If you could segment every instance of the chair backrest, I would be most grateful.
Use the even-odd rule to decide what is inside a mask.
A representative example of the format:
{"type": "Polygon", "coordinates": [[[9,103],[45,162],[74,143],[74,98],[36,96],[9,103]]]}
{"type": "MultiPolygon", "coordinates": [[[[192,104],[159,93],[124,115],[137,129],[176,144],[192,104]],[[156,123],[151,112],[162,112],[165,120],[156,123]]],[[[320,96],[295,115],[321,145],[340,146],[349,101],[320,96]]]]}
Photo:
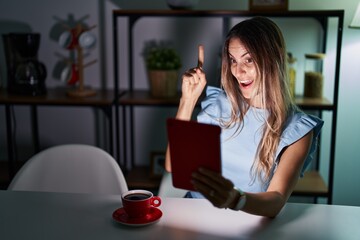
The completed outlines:
{"type": "Polygon", "coordinates": [[[36,191],[57,192],[80,193],[111,194],[120,194],[128,189],[124,176],[119,166],[113,157],[102,149],[90,145],[74,144],[69,144],[52,147],[42,151],[30,158],[18,172],[9,185],[8,190],[36,191]]]}

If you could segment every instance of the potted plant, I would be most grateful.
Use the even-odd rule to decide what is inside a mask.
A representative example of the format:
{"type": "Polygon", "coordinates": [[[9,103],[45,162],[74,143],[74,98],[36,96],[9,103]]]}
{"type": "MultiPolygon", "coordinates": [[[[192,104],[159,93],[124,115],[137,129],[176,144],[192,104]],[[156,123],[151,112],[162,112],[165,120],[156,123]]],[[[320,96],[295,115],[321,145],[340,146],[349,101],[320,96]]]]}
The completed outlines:
{"type": "Polygon", "coordinates": [[[146,66],[150,83],[150,88],[152,96],[157,97],[171,97],[176,96],[177,90],[178,75],[178,71],[181,67],[181,60],[179,54],[175,50],[175,49],[168,44],[164,42],[158,42],[152,41],[146,44],[144,53],[145,57],[146,66]]]}

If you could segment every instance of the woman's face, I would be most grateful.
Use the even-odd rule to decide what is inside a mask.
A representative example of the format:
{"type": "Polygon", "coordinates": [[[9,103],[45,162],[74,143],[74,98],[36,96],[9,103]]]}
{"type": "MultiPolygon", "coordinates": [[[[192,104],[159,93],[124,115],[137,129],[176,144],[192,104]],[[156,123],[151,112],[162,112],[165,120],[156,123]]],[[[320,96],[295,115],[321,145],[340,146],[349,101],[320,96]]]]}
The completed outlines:
{"type": "Polygon", "coordinates": [[[257,73],[255,63],[252,58],[250,54],[238,38],[232,38],[229,42],[229,46],[228,48],[231,67],[231,71],[233,75],[237,80],[242,94],[244,98],[248,99],[250,104],[253,102],[250,98],[252,95],[257,77],[257,73]]]}

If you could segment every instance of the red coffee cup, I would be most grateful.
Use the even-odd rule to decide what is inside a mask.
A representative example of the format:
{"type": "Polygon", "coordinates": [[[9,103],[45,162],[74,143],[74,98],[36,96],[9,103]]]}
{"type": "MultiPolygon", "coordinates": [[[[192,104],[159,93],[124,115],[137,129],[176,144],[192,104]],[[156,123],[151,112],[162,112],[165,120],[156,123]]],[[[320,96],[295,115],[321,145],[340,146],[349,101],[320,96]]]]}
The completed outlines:
{"type": "Polygon", "coordinates": [[[152,207],[159,207],[161,204],[161,198],[157,196],[154,196],[152,192],[145,190],[131,190],[122,194],[122,202],[124,210],[130,218],[138,218],[145,217],[149,212],[152,207]]]}

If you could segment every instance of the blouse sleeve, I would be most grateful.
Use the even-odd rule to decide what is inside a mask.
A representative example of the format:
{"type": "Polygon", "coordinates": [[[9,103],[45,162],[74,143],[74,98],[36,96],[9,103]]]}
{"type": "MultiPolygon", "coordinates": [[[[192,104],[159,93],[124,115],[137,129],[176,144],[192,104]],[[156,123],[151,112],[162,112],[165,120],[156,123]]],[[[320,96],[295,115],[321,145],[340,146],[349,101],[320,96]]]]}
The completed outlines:
{"type": "Polygon", "coordinates": [[[302,112],[298,112],[289,120],[280,140],[279,147],[276,154],[276,166],[279,160],[279,155],[284,147],[288,146],[295,142],[304,136],[313,129],[313,137],[312,142],[309,153],[304,163],[300,176],[303,177],[304,172],[314,157],[315,152],[318,144],[318,138],[319,134],[324,122],[320,119],[314,116],[306,114],[302,112]]]}
{"type": "Polygon", "coordinates": [[[230,110],[230,105],[226,96],[225,92],[221,89],[216,87],[208,86],[207,86],[205,99],[201,102],[201,110],[196,119],[200,122],[210,124],[219,125],[219,121],[218,121],[220,118],[225,119],[230,117],[231,109],[230,110]]]}

